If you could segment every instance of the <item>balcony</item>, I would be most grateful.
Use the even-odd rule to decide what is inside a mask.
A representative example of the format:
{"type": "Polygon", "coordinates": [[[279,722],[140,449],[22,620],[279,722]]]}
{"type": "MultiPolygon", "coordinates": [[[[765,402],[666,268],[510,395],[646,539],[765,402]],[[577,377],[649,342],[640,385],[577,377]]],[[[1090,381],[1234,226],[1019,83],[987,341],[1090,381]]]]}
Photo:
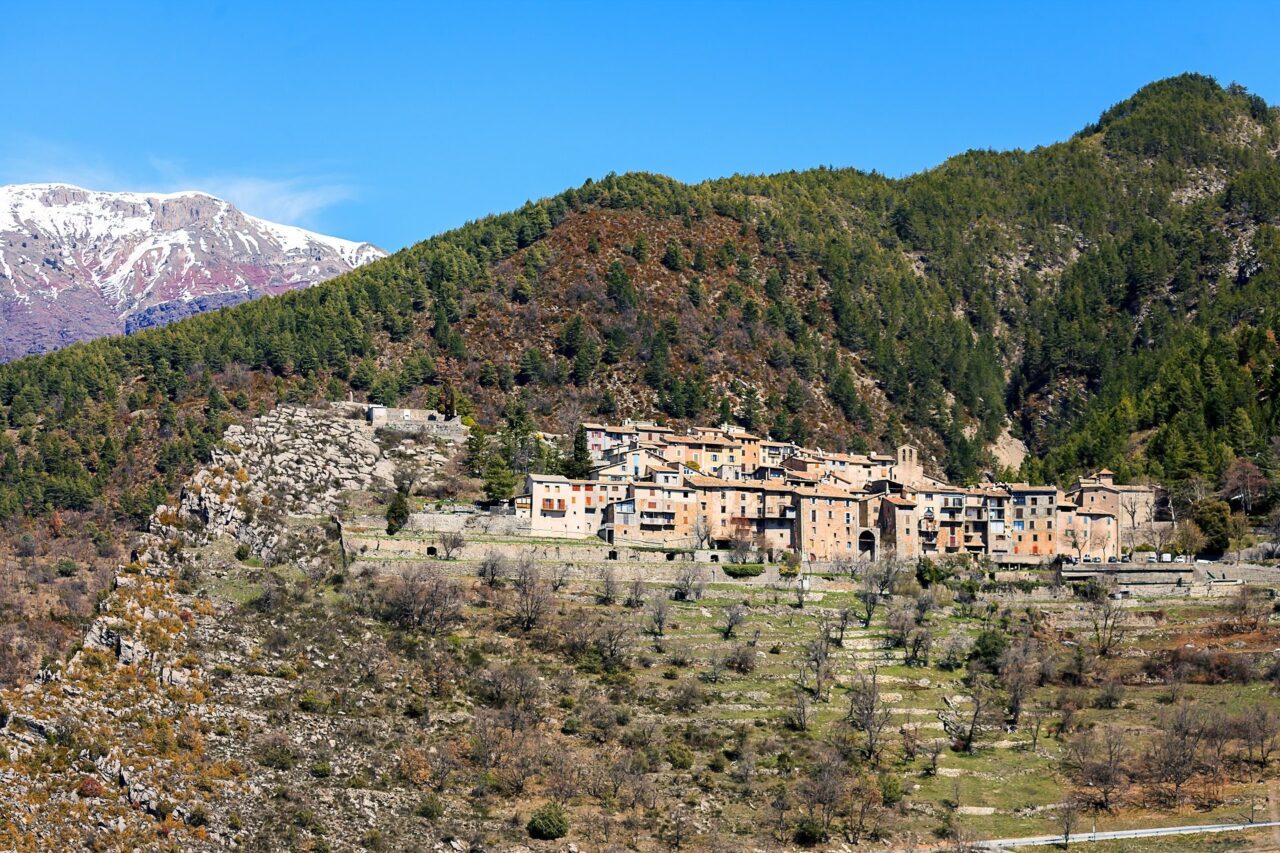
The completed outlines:
{"type": "Polygon", "coordinates": [[[647,512],[641,512],[639,521],[641,529],[648,530],[670,530],[675,528],[675,520],[674,513],[647,512]]]}

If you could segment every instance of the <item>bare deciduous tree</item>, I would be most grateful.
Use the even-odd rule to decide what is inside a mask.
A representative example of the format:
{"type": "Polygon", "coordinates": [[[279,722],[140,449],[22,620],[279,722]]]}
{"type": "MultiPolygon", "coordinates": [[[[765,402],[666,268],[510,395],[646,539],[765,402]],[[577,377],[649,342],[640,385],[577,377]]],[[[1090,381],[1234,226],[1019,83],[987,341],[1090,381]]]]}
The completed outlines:
{"type": "Polygon", "coordinates": [[[1127,612],[1118,600],[1113,598],[1105,587],[1090,605],[1089,614],[1090,634],[1095,653],[1099,657],[1108,657],[1124,639],[1127,623],[1127,612]]]}
{"type": "Polygon", "coordinates": [[[723,616],[724,625],[722,626],[721,631],[723,638],[727,640],[732,638],[736,629],[746,620],[747,612],[746,608],[740,604],[736,604],[726,609],[723,616]]]}
{"type": "Polygon", "coordinates": [[[998,668],[1000,680],[1005,689],[1007,698],[1006,708],[1010,724],[1015,727],[1019,724],[1025,700],[1037,683],[1040,670],[1040,650],[1039,643],[1034,637],[1020,637],[1006,648],[998,660],[998,668]]]}
{"type": "Polygon", "coordinates": [[[1096,732],[1084,733],[1073,738],[1067,748],[1065,760],[1075,782],[1085,792],[1098,808],[1109,811],[1113,807],[1117,793],[1126,786],[1131,752],[1128,745],[1129,735],[1117,726],[1110,725],[1103,728],[1100,738],[1096,732]]]}
{"type": "Polygon", "coordinates": [[[630,650],[633,633],[631,624],[624,618],[615,617],[602,620],[596,632],[594,645],[605,667],[610,669],[619,668],[625,665],[630,650]]]}
{"type": "Polygon", "coordinates": [[[863,749],[864,758],[874,763],[878,762],[881,749],[881,737],[890,720],[891,708],[883,700],[878,684],[878,669],[873,667],[868,671],[859,672],[849,690],[849,708],[846,718],[852,727],[863,734],[865,738],[863,749]]]}
{"type": "Polygon", "coordinates": [[[464,595],[459,586],[453,581],[425,568],[414,568],[387,583],[381,591],[383,611],[389,618],[405,627],[417,628],[432,636],[445,634],[465,621],[463,614],[464,595]]]}
{"type": "Polygon", "coordinates": [[[1255,704],[1234,721],[1237,734],[1246,750],[1246,759],[1264,769],[1269,762],[1271,756],[1277,749],[1277,741],[1280,736],[1280,719],[1274,711],[1260,704],[1255,704]]]}
{"type": "Polygon", "coordinates": [[[828,627],[824,624],[820,628],[819,636],[805,644],[801,657],[796,662],[796,671],[793,678],[798,688],[809,690],[815,700],[828,701],[833,672],[830,657],[830,640],[828,627]]]}
{"type": "Polygon", "coordinates": [[[558,563],[552,571],[550,582],[553,591],[558,593],[567,585],[572,571],[572,566],[568,563],[558,563]]]}
{"type": "Polygon", "coordinates": [[[711,536],[711,528],[709,523],[706,518],[701,516],[694,520],[692,531],[697,548],[702,549],[709,547],[711,536]]]}
{"type": "Polygon", "coordinates": [[[1002,705],[999,693],[989,675],[974,675],[968,695],[968,702],[954,706],[941,716],[944,727],[953,740],[955,749],[972,753],[980,736],[1002,722],[1002,705]]]}
{"type": "Polygon", "coordinates": [[[456,554],[460,553],[465,547],[467,543],[464,534],[453,531],[442,533],[439,538],[440,545],[444,558],[448,560],[452,560],[456,554]]]}
{"type": "Polygon", "coordinates": [[[1073,799],[1062,804],[1059,808],[1057,814],[1057,824],[1063,838],[1063,846],[1069,846],[1071,838],[1079,822],[1081,811],[1080,804],[1073,799]]]}
{"type": "Polygon", "coordinates": [[[845,780],[846,774],[837,756],[826,753],[812,767],[796,788],[796,795],[810,820],[815,821],[821,829],[821,834],[825,837],[830,831],[832,823],[845,796],[845,780]]]}
{"type": "Polygon", "coordinates": [[[657,597],[649,604],[649,613],[651,632],[656,636],[661,637],[665,635],[666,626],[669,620],[670,605],[666,597],[657,597]]]}
{"type": "Polygon", "coordinates": [[[1232,600],[1231,610],[1236,626],[1245,631],[1258,631],[1267,625],[1273,607],[1265,589],[1249,584],[1241,584],[1232,600]]]}
{"type": "Polygon", "coordinates": [[[855,615],[853,608],[848,606],[841,608],[837,616],[837,629],[838,633],[835,642],[837,646],[843,647],[846,632],[852,623],[855,615]]]}
{"type": "Polygon", "coordinates": [[[1138,543],[1137,531],[1138,527],[1138,516],[1142,509],[1145,502],[1142,496],[1135,492],[1122,492],[1119,498],[1119,505],[1122,512],[1128,519],[1128,540],[1129,550],[1133,551],[1138,543]]]}
{"type": "Polygon", "coordinates": [[[1204,733],[1204,728],[1198,712],[1184,699],[1175,706],[1161,713],[1157,726],[1161,736],[1154,739],[1147,755],[1147,774],[1154,783],[1167,786],[1170,791],[1172,802],[1176,807],[1181,801],[1183,788],[1195,774],[1200,758],[1200,748],[1204,733]]]}
{"type": "Polygon", "coordinates": [[[749,528],[744,525],[735,525],[731,534],[730,544],[731,548],[729,557],[732,563],[741,564],[749,562],[753,554],[753,542],[749,528]]]}
{"type": "Polygon", "coordinates": [[[864,628],[869,627],[877,610],[883,601],[883,597],[876,589],[874,583],[867,583],[868,574],[864,574],[862,587],[856,593],[861,623],[864,628]]]}
{"type": "Polygon", "coordinates": [[[928,625],[919,625],[908,633],[904,648],[904,663],[909,666],[927,666],[934,644],[934,632],[928,625]]]}
{"type": "Polygon", "coordinates": [[[701,569],[696,565],[690,564],[681,568],[673,588],[673,598],[678,601],[694,601],[700,599],[704,585],[701,569]]]}
{"type": "Polygon", "coordinates": [[[600,571],[600,590],[596,599],[602,604],[611,605],[616,602],[618,595],[618,585],[615,571],[612,566],[607,566],[600,571]]]}
{"type": "Polygon", "coordinates": [[[845,827],[845,840],[852,844],[859,844],[865,836],[877,837],[886,801],[885,794],[879,777],[869,773],[857,774],[847,787],[848,805],[845,811],[848,817],[845,827]]]}
{"type": "Polygon", "coordinates": [[[810,722],[810,702],[808,690],[803,687],[798,687],[794,692],[792,708],[788,720],[791,727],[797,731],[803,732],[808,730],[810,722]]]}
{"type": "Polygon", "coordinates": [[[624,602],[624,606],[634,609],[643,607],[646,600],[646,586],[642,578],[637,575],[629,584],[627,596],[624,602]]]}
{"type": "Polygon", "coordinates": [[[498,587],[507,573],[506,560],[500,555],[490,551],[480,561],[477,571],[478,576],[490,587],[498,587]]]}
{"type": "Polygon", "coordinates": [[[542,576],[541,570],[531,558],[527,556],[518,561],[515,576],[515,612],[516,622],[522,630],[528,631],[538,626],[551,608],[554,596],[550,586],[542,576]]]}

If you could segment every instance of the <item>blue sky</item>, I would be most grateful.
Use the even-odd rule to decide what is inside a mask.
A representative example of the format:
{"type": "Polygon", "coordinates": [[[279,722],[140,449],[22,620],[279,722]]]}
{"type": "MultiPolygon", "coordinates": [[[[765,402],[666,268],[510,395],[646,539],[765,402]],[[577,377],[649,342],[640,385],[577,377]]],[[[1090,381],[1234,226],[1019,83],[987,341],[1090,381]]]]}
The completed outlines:
{"type": "Polygon", "coordinates": [[[1275,4],[667,3],[543,3],[480,4],[273,2],[5,2],[0,37],[0,71],[9,105],[0,121],[0,182],[66,180],[99,189],[203,189],[226,197],[252,213],[395,249],[491,212],[502,211],[613,171],[648,170],[687,180],[824,165],[853,166],[898,175],[918,171],[966,149],[1028,147],[1063,139],[1147,82],[1191,69],[1243,84],[1273,103],[1280,102],[1280,63],[1273,58],[1280,15],[1275,4]]]}

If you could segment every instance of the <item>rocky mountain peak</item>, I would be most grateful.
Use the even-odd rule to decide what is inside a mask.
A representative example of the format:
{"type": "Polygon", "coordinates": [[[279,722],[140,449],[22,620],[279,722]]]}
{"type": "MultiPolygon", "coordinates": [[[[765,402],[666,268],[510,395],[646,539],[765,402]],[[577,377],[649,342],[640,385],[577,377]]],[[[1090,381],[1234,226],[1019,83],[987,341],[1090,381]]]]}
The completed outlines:
{"type": "Polygon", "coordinates": [[[170,193],[98,192],[66,184],[24,184],[0,187],[0,349],[0,361],[54,349],[79,340],[160,325],[198,312],[318,283],[386,255],[372,244],[350,241],[271,222],[244,213],[226,201],[198,191],[170,193]]]}

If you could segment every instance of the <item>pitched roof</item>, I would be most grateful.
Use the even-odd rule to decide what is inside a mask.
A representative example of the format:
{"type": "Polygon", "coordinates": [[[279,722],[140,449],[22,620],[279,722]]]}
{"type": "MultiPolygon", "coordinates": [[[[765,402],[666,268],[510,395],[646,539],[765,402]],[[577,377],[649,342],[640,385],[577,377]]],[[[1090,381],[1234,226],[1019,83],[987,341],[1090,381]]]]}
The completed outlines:
{"type": "Polygon", "coordinates": [[[673,435],[666,438],[666,442],[671,445],[681,444],[686,445],[733,447],[739,447],[742,445],[718,437],[710,436],[685,436],[673,435]]]}
{"type": "Polygon", "coordinates": [[[812,486],[802,486],[795,489],[796,493],[804,497],[827,498],[835,498],[849,500],[855,500],[866,496],[856,494],[825,483],[819,483],[812,486]]]}

